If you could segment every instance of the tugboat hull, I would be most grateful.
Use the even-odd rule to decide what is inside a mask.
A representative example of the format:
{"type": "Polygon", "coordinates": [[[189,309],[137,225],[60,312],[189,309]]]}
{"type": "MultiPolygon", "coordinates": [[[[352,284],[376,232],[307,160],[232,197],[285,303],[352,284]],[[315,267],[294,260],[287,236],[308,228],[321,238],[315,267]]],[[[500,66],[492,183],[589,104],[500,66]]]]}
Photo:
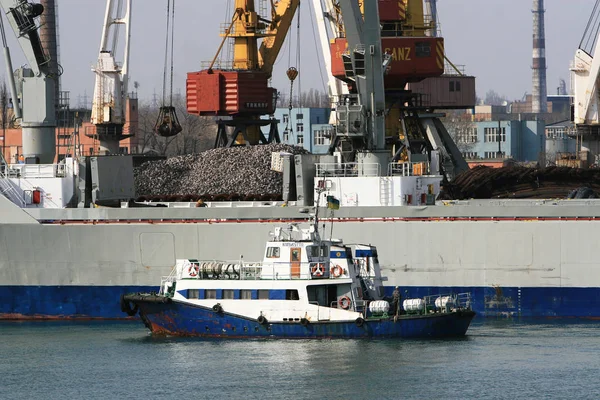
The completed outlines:
{"type": "Polygon", "coordinates": [[[158,295],[126,295],[124,300],[139,308],[140,316],[152,334],[183,336],[238,338],[440,338],[464,336],[476,312],[468,310],[460,310],[442,313],[431,313],[423,315],[402,315],[395,317],[359,319],[350,321],[310,321],[303,319],[299,321],[269,321],[265,318],[253,319],[245,316],[233,314],[221,309],[216,311],[212,309],[181,302],[158,295]]]}

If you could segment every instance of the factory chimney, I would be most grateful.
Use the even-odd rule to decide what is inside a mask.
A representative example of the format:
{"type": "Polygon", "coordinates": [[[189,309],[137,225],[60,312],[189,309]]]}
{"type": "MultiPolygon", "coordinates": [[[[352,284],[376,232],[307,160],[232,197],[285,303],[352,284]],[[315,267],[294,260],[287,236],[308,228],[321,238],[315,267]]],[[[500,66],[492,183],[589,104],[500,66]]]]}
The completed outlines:
{"type": "Polygon", "coordinates": [[[532,108],[532,113],[547,113],[547,94],[546,71],[545,45],[544,8],[544,0],[533,0],[533,57],[532,108]]]}

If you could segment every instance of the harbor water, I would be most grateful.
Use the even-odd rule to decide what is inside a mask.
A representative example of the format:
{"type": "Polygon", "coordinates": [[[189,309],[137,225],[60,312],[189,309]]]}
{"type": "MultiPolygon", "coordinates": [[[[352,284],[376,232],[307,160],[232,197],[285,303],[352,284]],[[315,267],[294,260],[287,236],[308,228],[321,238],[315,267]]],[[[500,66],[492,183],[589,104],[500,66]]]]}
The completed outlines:
{"type": "Polygon", "coordinates": [[[477,319],[472,325],[465,338],[448,340],[209,340],[150,336],[140,322],[0,322],[0,399],[126,399],[387,399],[471,399],[480,398],[503,399],[600,399],[600,322],[543,322],[477,319]]]}

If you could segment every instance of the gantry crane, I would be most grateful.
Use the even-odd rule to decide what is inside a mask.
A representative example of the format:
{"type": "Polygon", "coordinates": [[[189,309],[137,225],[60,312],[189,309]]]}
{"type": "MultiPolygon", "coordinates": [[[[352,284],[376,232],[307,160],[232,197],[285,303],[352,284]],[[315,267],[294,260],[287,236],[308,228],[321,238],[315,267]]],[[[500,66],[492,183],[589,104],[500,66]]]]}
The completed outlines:
{"type": "Polygon", "coordinates": [[[301,0],[270,0],[271,16],[258,15],[254,0],[235,0],[233,16],[227,27],[221,34],[223,40],[215,57],[207,68],[201,71],[188,73],[186,88],[187,111],[194,115],[225,117],[218,120],[218,132],[214,147],[229,146],[240,144],[253,145],[278,141],[277,122],[274,118],[260,119],[265,115],[273,115],[276,106],[277,90],[268,86],[273,68],[299,4],[301,0]],[[233,41],[233,59],[231,65],[218,65],[216,61],[228,37],[233,41]],[[261,126],[270,126],[269,137],[264,137],[261,126]],[[233,130],[228,136],[228,129],[233,130]]]}
{"type": "Polygon", "coordinates": [[[96,76],[93,99],[91,121],[95,126],[96,132],[88,135],[99,140],[100,154],[118,154],[120,141],[131,136],[130,134],[125,134],[123,129],[126,121],[126,109],[128,84],[131,14],[131,0],[107,0],[105,15],[97,64],[93,69],[96,76]],[[121,25],[125,25],[125,44],[122,66],[115,60],[121,25]],[[122,8],[126,2],[125,9],[122,8]]]}
{"type": "Polygon", "coordinates": [[[40,4],[23,0],[0,0],[0,6],[5,14],[15,34],[27,60],[28,68],[20,68],[13,74],[12,64],[6,41],[3,25],[0,21],[7,73],[13,104],[14,114],[17,119],[21,118],[23,145],[23,153],[26,163],[37,163],[50,164],[54,161],[55,153],[55,136],[56,120],[55,109],[56,77],[50,64],[50,59],[40,40],[38,19],[44,11],[44,7],[40,4]],[[19,79],[15,81],[15,73],[19,79]]]}

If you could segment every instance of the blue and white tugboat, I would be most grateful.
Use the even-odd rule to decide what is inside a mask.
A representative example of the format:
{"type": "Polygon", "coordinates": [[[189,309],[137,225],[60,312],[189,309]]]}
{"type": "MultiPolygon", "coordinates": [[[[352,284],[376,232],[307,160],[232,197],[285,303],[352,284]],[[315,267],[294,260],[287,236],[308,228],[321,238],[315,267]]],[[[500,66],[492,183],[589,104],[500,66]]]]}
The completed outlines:
{"type": "Polygon", "coordinates": [[[319,233],[317,215],[309,229],[300,229],[294,224],[285,229],[278,227],[267,242],[262,262],[202,260],[188,259],[178,260],[171,274],[162,279],[159,294],[124,294],[121,299],[122,310],[133,316],[139,311],[142,320],[152,333],[183,336],[246,338],[268,337],[275,338],[429,338],[464,336],[476,312],[470,310],[470,293],[428,296],[424,298],[402,300],[398,287],[390,297],[385,298],[376,247],[371,245],[346,245],[340,240],[324,240],[319,233]]]}

